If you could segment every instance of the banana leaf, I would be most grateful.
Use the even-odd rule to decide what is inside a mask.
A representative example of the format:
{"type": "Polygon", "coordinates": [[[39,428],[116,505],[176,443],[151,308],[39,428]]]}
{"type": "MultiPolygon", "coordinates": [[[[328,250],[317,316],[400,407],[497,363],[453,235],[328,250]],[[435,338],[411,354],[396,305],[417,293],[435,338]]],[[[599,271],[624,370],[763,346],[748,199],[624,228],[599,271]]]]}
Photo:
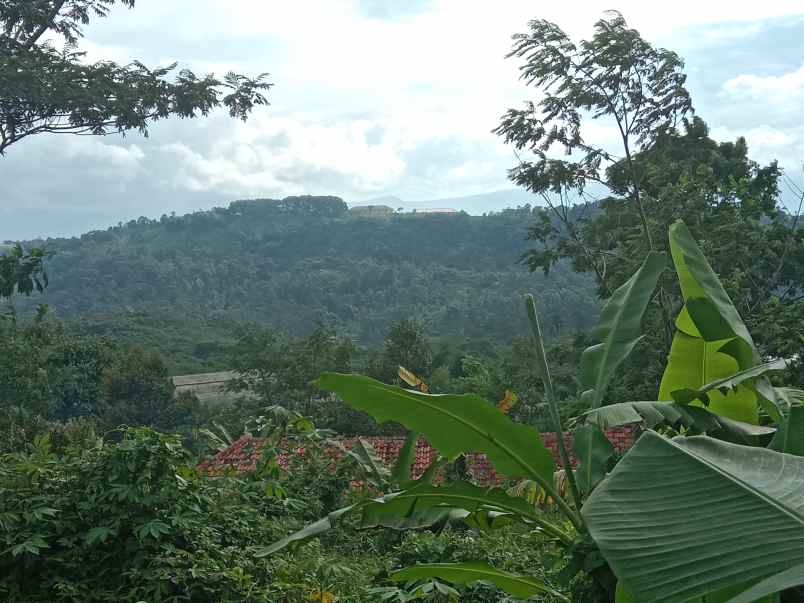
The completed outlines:
{"type": "MultiPolygon", "coordinates": [[[[697,390],[710,383],[751,368],[759,363],[759,356],[751,336],[728,295],[686,226],[680,221],[671,225],[669,237],[671,252],[678,276],[685,304],[676,321],[677,330],[672,343],[670,355],[661,383],[658,399],[671,400],[673,392],[680,390],[697,390]]],[[[727,397],[719,392],[709,393],[709,410],[735,420],[756,424],[758,420],[758,397],[751,388],[740,385],[727,397]]]]}
{"type": "Polygon", "coordinates": [[[648,430],[603,483],[597,487],[581,510],[591,534],[623,586],[641,603],[679,603],[765,578],[804,563],[804,458],[755,447],[742,446],[700,436],[668,440],[648,430]]]}
{"type": "Polygon", "coordinates": [[[641,331],[641,321],[667,260],[665,254],[651,252],[637,272],[624,284],[615,291],[603,307],[598,323],[591,333],[591,338],[600,342],[585,349],[581,357],[579,369],[579,381],[583,390],[582,399],[592,409],[600,407],[608,383],[618,367],[642,338],[641,331]]]}
{"type": "Polygon", "coordinates": [[[673,427],[683,427],[698,435],[707,434],[726,440],[754,444],[759,437],[774,435],[776,429],[772,427],[755,425],[732,420],[713,413],[702,407],[659,401],[634,401],[605,406],[593,411],[589,411],[578,417],[577,421],[583,421],[597,425],[604,430],[624,425],[639,423],[651,430],[662,423],[673,427]]]}
{"type": "Polygon", "coordinates": [[[365,376],[333,373],[324,373],[319,380],[319,388],[335,393],[354,409],[369,413],[379,422],[396,421],[413,431],[420,432],[443,455],[452,461],[460,454],[474,452],[485,453],[494,465],[497,472],[512,478],[530,478],[548,484],[552,483],[554,468],[554,457],[541,441],[539,430],[534,427],[516,423],[491,404],[474,394],[450,395],[436,395],[417,392],[385,384],[365,376]]]}
{"type": "Polygon", "coordinates": [[[498,570],[483,563],[471,562],[463,563],[440,563],[415,565],[393,573],[390,577],[397,582],[409,582],[432,578],[437,578],[461,585],[467,585],[479,582],[485,582],[493,584],[502,590],[518,598],[527,598],[535,595],[546,594],[552,597],[557,601],[570,601],[567,597],[546,585],[543,580],[533,577],[519,576],[498,570]]]}
{"type": "Polygon", "coordinates": [[[468,511],[464,518],[475,527],[486,527],[495,529],[510,521],[500,519],[506,517],[513,521],[523,521],[540,527],[547,533],[568,543],[572,540],[561,528],[545,521],[542,515],[524,499],[508,495],[501,488],[484,488],[465,482],[457,482],[443,486],[433,486],[429,484],[421,484],[404,491],[388,495],[370,502],[363,507],[361,528],[388,527],[400,529],[428,527],[440,519],[439,510],[460,509],[468,511]]]}

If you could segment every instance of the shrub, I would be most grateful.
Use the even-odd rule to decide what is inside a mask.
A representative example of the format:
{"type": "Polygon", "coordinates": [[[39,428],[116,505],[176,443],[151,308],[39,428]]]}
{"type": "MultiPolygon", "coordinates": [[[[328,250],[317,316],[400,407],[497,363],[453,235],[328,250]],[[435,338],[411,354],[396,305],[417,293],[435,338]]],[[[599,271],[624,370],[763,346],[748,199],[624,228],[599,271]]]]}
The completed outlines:
{"type": "Polygon", "coordinates": [[[88,448],[70,447],[59,456],[52,451],[49,435],[38,436],[31,452],[4,456],[0,470],[0,599],[14,601],[64,601],[88,603],[104,601],[276,601],[270,593],[271,565],[253,558],[249,547],[277,535],[276,518],[284,512],[282,502],[266,495],[265,473],[241,480],[233,477],[205,478],[187,466],[188,455],[177,436],[164,435],[145,428],[126,430],[119,444],[111,444],[98,440],[88,448]]]}

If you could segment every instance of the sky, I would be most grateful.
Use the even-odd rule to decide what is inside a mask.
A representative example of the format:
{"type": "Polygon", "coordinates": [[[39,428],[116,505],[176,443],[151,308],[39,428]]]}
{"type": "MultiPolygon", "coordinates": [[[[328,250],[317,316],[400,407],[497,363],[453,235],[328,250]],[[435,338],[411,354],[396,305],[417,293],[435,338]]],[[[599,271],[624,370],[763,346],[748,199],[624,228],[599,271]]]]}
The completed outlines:
{"type": "MultiPolygon", "coordinates": [[[[234,199],[308,194],[337,195],[354,204],[389,194],[410,201],[470,195],[511,188],[505,173],[515,162],[513,151],[491,132],[504,111],[538,95],[518,80],[516,59],[504,59],[514,33],[525,31],[529,19],[544,18],[555,22],[575,38],[588,36],[606,8],[617,8],[651,43],[677,51],[685,60],[689,87],[697,113],[710,125],[712,136],[720,141],[746,137],[752,158],[764,163],[776,158],[796,181],[804,184],[804,53],[804,0],[763,2],[678,0],[658,11],[652,2],[621,0],[616,7],[589,1],[540,3],[529,0],[297,0],[138,0],[135,10],[116,7],[107,18],[91,22],[81,46],[91,60],[109,59],[125,63],[137,58],[151,67],[173,63],[201,72],[271,73],[270,107],[257,109],[246,124],[218,112],[205,119],[163,121],[153,127],[148,138],[135,134],[108,137],[36,136],[11,146],[0,160],[0,240],[73,235],[143,216],[154,218],[222,206],[234,199]]],[[[594,122],[585,131],[586,140],[612,149],[617,136],[610,125],[594,122]]]]}

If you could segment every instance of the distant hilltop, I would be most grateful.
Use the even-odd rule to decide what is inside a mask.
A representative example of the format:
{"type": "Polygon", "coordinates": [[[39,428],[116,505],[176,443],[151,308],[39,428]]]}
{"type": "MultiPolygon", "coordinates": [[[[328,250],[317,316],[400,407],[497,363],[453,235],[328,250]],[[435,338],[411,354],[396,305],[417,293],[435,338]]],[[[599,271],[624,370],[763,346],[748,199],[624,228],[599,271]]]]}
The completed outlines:
{"type": "Polygon", "coordinates": [[[499,212],[506,209],[529,205],[533,207],[543,205],[543,201],[540,197],[522,189],[509,189],[467,196],[442,198],[420,201],[407,201],[395,196],[385,196],[354,203],[350,203],[351,209],[366,208],[388,208],[382,210],[385,214],[377,214],[370,210],[357,210],[370,215],[387,215],[389,210],[396,213],[456,213],[465,212],[471,215],[480,215],[499,212]]]}
{"type": "Polygon", "coordinates": [[[397,210],[387,205],[357,205],[350,208],[350,212],[356,215],[375,217],[385,217],[400,213],[420,215],[437,214],[459,214],[459,210],[452,208],[415,208],[406,212],[402,207],[397,210]]]}

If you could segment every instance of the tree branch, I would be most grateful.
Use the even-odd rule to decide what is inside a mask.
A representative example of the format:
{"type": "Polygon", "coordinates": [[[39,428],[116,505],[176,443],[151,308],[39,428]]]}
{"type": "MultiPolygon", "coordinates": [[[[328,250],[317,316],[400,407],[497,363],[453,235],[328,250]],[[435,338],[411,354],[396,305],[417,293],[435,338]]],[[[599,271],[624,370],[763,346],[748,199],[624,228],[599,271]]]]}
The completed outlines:
{"type": "Polygon", "coordinates": [[[788,237],[777,267],[770,282],[771,288],[776,286],[777,283],[782,271],[788,255],[792,246],[804,204],[804,189],[800,189],[799,202],[790,233],[788,237]]]}
{"type": "Polygon", "coordinates": [[[44,21],[37,29],[22,45],[23,49],[30,50],[42,35],[52,26],[55,19],[66,2],[66,0],[56,0],[52,9],[44,21]]]}

